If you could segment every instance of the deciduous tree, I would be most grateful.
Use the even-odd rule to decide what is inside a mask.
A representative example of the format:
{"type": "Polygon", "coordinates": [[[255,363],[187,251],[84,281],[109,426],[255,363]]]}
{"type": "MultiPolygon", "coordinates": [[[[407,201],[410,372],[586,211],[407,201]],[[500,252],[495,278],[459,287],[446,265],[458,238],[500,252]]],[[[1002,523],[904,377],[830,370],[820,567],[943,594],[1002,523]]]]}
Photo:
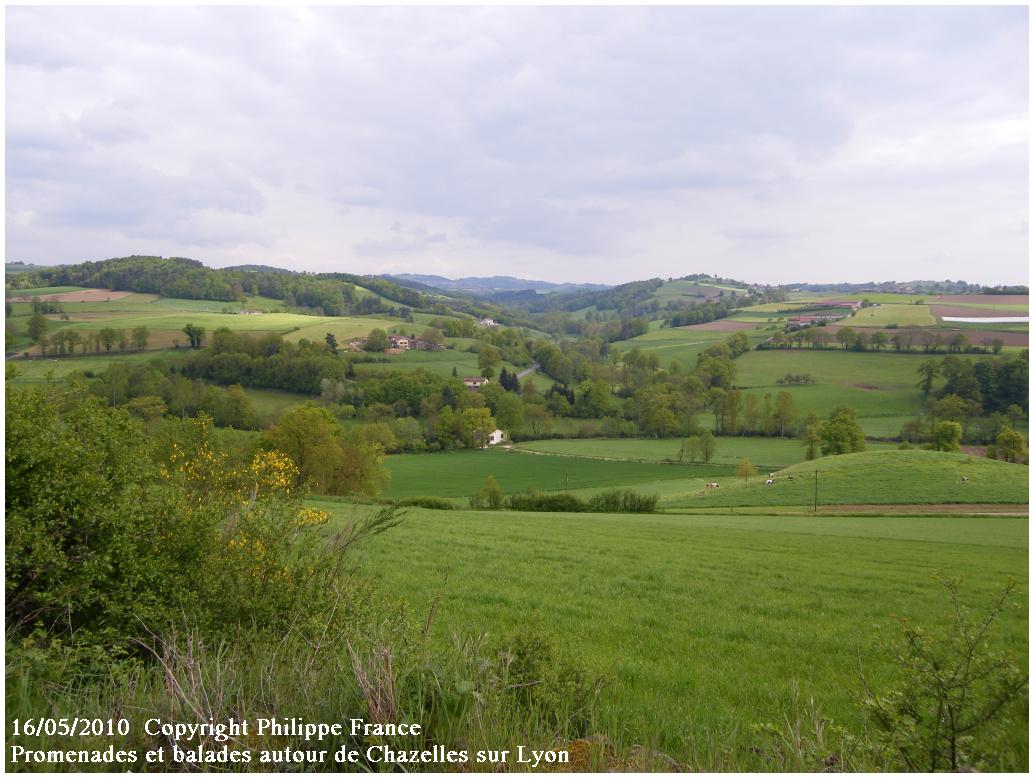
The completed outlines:
{"type": "Polygon", "coordinates": [[[188,323],[182,330],[188,338],[191,348],[196,349],[202,345],[205,334],[205,328],[191,323],[188,323]]]}
{"type": "Polygon", "coordinates": [[[27,327],[27,333],[32,341],[37,344],[45,335],[49,325],[47,318],[41,314],[37,312],[30,317],[27,327]]]}
{"type": "Polygon", "coordinates": [[[390,340],[387,334],[383,329],[375,328],[369,334],[366,341],[363,346],[364,350],[370,352],[382,352],[386,350],[390,347],[390,340]]]}
{"type": "Polygon", "coordinates": [[[933,431],[934,439],[933,443],[936,450],[947,452],[957,452],[961,449],[960,445],[962,436],[962,425],[954,421],[938,421],[933,426],[933,431]]]}
{"type": "Polygon", "coordinates": [[[856,411],[849,406],[841,405],[833,411],[829,418],[822,426],[819,433],[821,440],[822,453],[826,455],[841,454],[859,452],[865,450],[864,434],[858,422],[856,411]]]}
{"type": "Polygon", "coordinates": [[[133,329],[131,337],[132,346],[136,350],[145,350],[148,344],[150,334],[148,326],[141,325],[133,329]]]}
{"type": "Polygon", "coordinates": [[[745,483],[746,482],[757,473],[757,468],[749,459],[743,458],[738,465],[736,471],[736,475],[744,478],[745,483]]]}
{"type": "Polygon", "coordinates": [[[713,434],[710,431],[706,430],[699,436],[700,456],[705,463],[709,463],[716,453],[717,442],[713,434]]]}

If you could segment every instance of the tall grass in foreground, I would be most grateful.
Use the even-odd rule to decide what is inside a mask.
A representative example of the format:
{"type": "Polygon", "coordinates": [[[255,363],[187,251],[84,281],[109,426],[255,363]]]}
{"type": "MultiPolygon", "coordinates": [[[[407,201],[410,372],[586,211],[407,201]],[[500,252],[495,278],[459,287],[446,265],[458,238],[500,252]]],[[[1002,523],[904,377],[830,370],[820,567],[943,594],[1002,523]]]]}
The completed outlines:
{"type": "MultiPolygon", "coordinates": [[[[401,612],[346,634],[327,631],[315,635],[289,629],[279,640],[234,640],[209,646],[192,631],[154,640],[154,662],[118,663],[103,673],[7,642],[7,719],[81,717],[132,721],[128,737],[12,738],[8,740],[8,770],[34,770],[32,765],[10,763],[12,744],[35,751],[119,748],[139,752],[165,747],[164,760],[122,768],[140,770],[336,771],[333,755],[343,748],[365,754],[370,745],[405,751],[441,748],[467,751],[467,762],[404,765],[407,771],[529,770],[531,763],[476,764],[477,751],[524,748],[566,753],[570,771],[772,771],[817,772],[1019,768],[1002,749],[1026,708],[1027,672],[985,643],[987,634],[1010,600],[1013,584],[1006,586],[986,614],[973,615],[957,603],[957,581],[945,580],[956,618],[949,632],[931,635],[904,623],[903,645],[888,645],[901,672],[895,686],[870,694],[866,705],[878,711],[862,730],[847,729],[828,717],[814,699],[805,700],[792,680],[790,701],[779,720],[752,725],[748,730],[699,728],[684,720],[670,723],[683,742],[676,755],[659,750],[661,735],[637,739],[617,708],[601,715],[596,702],[603,681],[567,661],[548,638],[532,630],[492,641],[483,636],[455,637],[445,644],[432,640],[437,601],[421,624],[410,624],[401,612]],[[423,732],[415,736],[338,735],[317,741],[252,733],[224,740],[206,734],[176,745],[185,753],[251,749],[253,761],[238,764],[216,761],[201,765],[176,756],[171,739],[144,733],[146,719],[193,724],[260,717],[332,723],[361,718],[370,723],[420,723],[423,732]],[[287,750],[328,753],[324,758],[290,756],[287,750]],[[259,751],[274,752],[274,762],[259,763],[259,751]]],[[[351,769],[396,771],[399,766],[365,757],[351,769]]],[[[113,764],[51,764],[46,769],[111,770],[113,764]]]]}
{"type": "MultiPolygon", "coordinates": [[[[226,641],[209,647],[193,632],[170,637],[157,643],[155,662],[114,665],[107,673],[71,668],[22,650],[8,640],[7,719],[78,717],[131,721],[128,737],[9,737],[7,746],[20,745],[32,751],[115,749],[136,750],[141,759],[133,765],[89,764],[49,765],[46,770],[191,770],[205,766],[175,760],[171,739],[145,734],[144,723],[149,719],[196,724],[258,718],[303,718],[306,722],[345,723],[356,717],[371,723],[420,723],[422,734],[406,737],[342,736],[304,742],[300,737],[259,736],[253,729],[247,738],[203,736],[177,744],[182,751],[253,750],[252,762],[242,764],[210,763],[207,770],[341,770],[332,757],[342,746],[362,752],[374,744],[398,750],[429,749],[436,745],[471,753],[471,765],[417,764],[406,769],[429,770],[477,769],[472,754],[480,749],[525,748],[554,749],[594,728],[593,712],[600,682],[560,660],[543,638],[520,636],[505,642],[491,642],[483,637],[456,638],[445,649],[429,649],[426,630],[414,630],[399,616],[377,625],[363,636],[323,635],[315,639],[290,632],[277,641],[226,641]],[[259,750],[327,750],[326,762],[297,762],[284,755],[277,764],[257,764],[259,750]],[[161,763],[143,764],[143,752],[164,747],[166,757],[161,763]]],[[[363,759],[351,769],[378,771],[396,766],[363,759]]],[[[41,766],[11,764],[9,747],[7,770],[41,770],[41,766]]]]}
{"type": "MultiPolygon", "coordinates": [[[[116,668],[106,675],[82,676],[54,684],[30,658],[13,651],[8,665],[7,720],[45,717],[126,718],[132,723],[129,737],[8,738],[8,746],[21,745],[32,751],[121,749],[137,751],[141,761],[131,766],[104,764],[51,764],[46,771],[198,771],[341,771],[332,756],[341,748],[363,752],[376,744],[403,751],[441,746],[468,751],[469,763],[406,765],[409,771],[494,771],[501,766],[473,763],[477,750],[553,749],[567,751],[570,771],[719,771],[760,770],[773,771],[878,770],[888,766],[875,749],[834,726],[811,705],[800,704],[788,712],[783,727],[760,727],[752,732],[693,730],[685,733],[688,753],[703,754],[682,762],[660,750],[650,738],[638,743],[618,719],[599,719],[595,712],[596,681],[564,665],[537,639],[519,641],[506,650],[481,638],[456,638],[445,652],[430,653],[421,640],[395,651],[374,638],[357,647],[337,639],[321,645],[293,638],[259,647],[225,643],[209,648],[190,634],[164,647],[158,664],[116,668]],[[301,718],[308,722],[419,722],[424,730],[420,737],[331,736],[316,742],[299,738],[251,735],[224,741],[206,735],[176,744],[182,752],[252,749],[253,757],[247,764],[176,762],[171,739],[144,734],[144,722],[151,718],[193,724],[260,717],[301,718]],[[329,752],[324,762],[294,761],[287,750],[329,752]],[[143,752],[164,747],[165,760],[144,765],[143,752]],[[278,762],[260,764],[257,753],[263,750],[280,752],[278,762]]],[[[399,766],[364,760],[350,769],[395,772],[399,766]]],[[[43,767],[11,763],[8,756],[8,771],[40,771],[43,767]]],[[[507,772],[531,769],[509,758],[507,772]]],[[[387,638],[399,625],[384,625],[387,638]]]]}

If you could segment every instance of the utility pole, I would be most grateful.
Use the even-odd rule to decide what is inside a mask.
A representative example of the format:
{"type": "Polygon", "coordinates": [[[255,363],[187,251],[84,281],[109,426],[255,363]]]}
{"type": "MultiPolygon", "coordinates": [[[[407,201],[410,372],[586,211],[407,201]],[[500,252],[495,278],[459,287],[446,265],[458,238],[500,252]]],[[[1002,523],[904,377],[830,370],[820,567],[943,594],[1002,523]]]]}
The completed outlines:
{"type": "Polygon", "coordinates": [[[817,501],[818,497],[819,477],[819,472],[816,468],[815,474],[814,491],[813,513],[817,513],[817,501]]]}

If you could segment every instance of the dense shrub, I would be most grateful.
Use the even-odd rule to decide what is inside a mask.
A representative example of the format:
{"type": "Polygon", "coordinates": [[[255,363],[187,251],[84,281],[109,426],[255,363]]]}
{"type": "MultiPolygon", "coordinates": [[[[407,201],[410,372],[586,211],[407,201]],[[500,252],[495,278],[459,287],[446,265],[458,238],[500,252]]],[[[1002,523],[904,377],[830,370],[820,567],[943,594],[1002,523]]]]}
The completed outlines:
{"type": "Polygon", "coordinates": [[[413,506],[436,510],[454,510],[456,506],[453,502],[445,498],[425,496],[418,496],[399,500],[395,500],[392,504],[401,507],[413,506]]]}
{"type": "Polygon", "coordinates": [[[643,495],[630,490],[611,490],[592,497],[587,501],[575,495],[565,492],[543,493],[533,489],[528,491],[510,495],[506,500],[506,507],[512,510],[542,512],[595,512],[618,513],[651,513],[655,511],[658,498],[654,495],[643,495]]]}
{"type": "Polygon", "coordinates": [[[586,510],[586,503],[577,496],[565,492],[557,493],[541,493],[534,490],[510,495],[507,499],[506,504],[511,510],[526,511],[559,512],[581,512],[586,510]]]}
{"type": "Polygon", "coordinates": [[[655,511],[658,499],[657,495],[643,495],[630,490],[622,490],[618,489],[601,493],[590,498],[588,502],[586,510],[593,512],[620,513],[651,513],[655,511]]]}
{"type": "Polygon", "coordinates": [[[147,454],[147,440],[142,427],[124,411],[107,409],[99,398],[63,396],[45,389],[14,391],[9,385],[6,394],[6,618],[23,636],[45,641],[72,641],[82,646],[108,645],[115,653],[127,651],[126,637],[139,634],[139,624],[163,620],[173,607],[194,610],[200,593],[196,580],[205,578],[207,539],[214,530],[216,517],[204,506],[187,511],[183,494],[162,477],[161,469],[147,454]]]}
{"type": "Polygon", "coordinates": [[[485,508],[496,510],[503,507],[504,499],[503,493],[497,481],[493,475],[488,475],[482,488],[468,499],[471,508],[485,508]]]}
{"type": "Polygon", "coordinates": [[[322,531],[330,516],[301,504],[306,493],[297,487],[297,471],[290,458],[277,451],[260,451],[240,464],[212,443],[210,420],[166,421],[156,430],[81,390],[49,388],[15,390],[8,387],[6,400],[6,618],[24,642],[76,651],[82,658],[103,660],[129,654],[172,628],[172,620],[186,621],[204,637],[227,636],[243,625],[252,630],[278,629],[289,619],[299,631],[311,626],[326,629],[326,609],[311,606],[334,596],[344,551],[361,537],[384,530],[397,521],[392,507],[333,534],[322,531]]]}

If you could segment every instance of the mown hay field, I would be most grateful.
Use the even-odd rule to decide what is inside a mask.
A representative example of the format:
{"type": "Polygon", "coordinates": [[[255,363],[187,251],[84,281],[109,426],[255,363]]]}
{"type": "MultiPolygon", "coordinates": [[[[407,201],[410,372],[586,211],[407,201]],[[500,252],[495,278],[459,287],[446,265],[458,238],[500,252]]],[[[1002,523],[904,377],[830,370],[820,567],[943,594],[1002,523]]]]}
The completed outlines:
{"type": "MultiPolygon", "coordinates": [[[[796,690],[802,700],[814,699],[823,716],[861,732],[859,658],[871,683],[880,689],[893,675],[893,667],[878,647],[881,640],[899,636],[895,617],[907,617],[926,628],[943,629],[949,616],[947,597],[933,579],[936,572],[964,577],[964,603],[981,607],[1010,575],[1019,583],[1018,608],[1008,611],[993,644],[1016,652],[1022,663],[1027,651],[1027,518],[922,517],[918,518],[537,514],[409,509],[402,526],[368,543],[363,550],[363,570],[422,620],[437,601],[430,639],[447,642],[454,633],[495,635],[533,632],[548,635],[567,653],[609,679],[601,695],[601,716],[627,743],[647,743],[697,768],[765,767],[750,750],[759,745],[750,727],[761,722],[782,723],[796,690]]],[[[1008,736],[1000,743],[1001,769],[1025,769],[1027,736],[1026,709],[1018,705],[1008,712],[1008,736]]],[[[318,503],[346,522],[358,509],[339,503],[318,503]]]]}

